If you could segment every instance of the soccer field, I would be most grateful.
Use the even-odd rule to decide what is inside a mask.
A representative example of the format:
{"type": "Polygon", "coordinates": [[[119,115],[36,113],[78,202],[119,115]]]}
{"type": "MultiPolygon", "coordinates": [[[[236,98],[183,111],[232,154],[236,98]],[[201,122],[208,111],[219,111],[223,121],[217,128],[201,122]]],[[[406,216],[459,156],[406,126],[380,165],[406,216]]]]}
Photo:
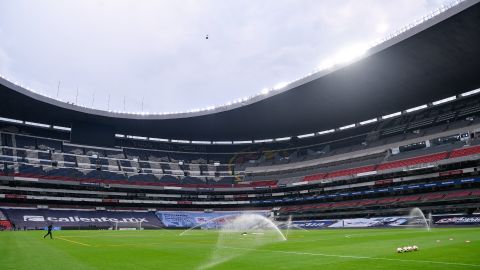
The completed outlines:
{"type": "Polygon", "coordinates": [[[43,231],[0,232],[0,269],[30,270],[35,269],[206,269],[367,269],[420,269],[424,270],[433,269],[480,269],[480,228],[456,228],[452,229],[434,229],[429,232],[418,229],[378,229],[289,231],[288,240],[263,243],[256,242],[256,235],[238,236],[238,246],[235,241],[223,246],[218,245],[218,231],[192,231],[185,235],[179,236],[180,231],[167,230],[145,231],[60,231],[54,232],[54,240],[43,239],[43,231]],[[398,246],[418,245],[419,251],[400,254],[394,252],[398,246]]]}

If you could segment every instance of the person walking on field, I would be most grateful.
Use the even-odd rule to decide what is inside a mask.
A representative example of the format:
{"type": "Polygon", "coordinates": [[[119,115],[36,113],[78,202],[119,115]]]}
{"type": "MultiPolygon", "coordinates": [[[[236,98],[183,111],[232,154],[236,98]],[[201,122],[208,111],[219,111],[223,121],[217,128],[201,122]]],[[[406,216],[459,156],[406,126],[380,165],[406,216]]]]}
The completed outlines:
{"type": "Polygon", "coordinates": [[[46,235],[45,234],[43,238],[45,238],[49,235],[51,240],[52,238],[53,240],[52,232],[53,226],[51,223],[48,227],[48,231],[46,235]]]}

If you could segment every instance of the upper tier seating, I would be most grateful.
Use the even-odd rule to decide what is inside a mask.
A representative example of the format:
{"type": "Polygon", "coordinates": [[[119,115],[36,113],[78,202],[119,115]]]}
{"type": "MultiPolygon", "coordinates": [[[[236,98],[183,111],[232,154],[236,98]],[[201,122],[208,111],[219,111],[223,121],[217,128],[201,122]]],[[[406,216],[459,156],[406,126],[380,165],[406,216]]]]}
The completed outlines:
{"type": "MultiPolygon", "coordinates": [[[[157,180],[161,183],[188,185],[192,184],[224,184],[233,185],[237,176],[231,176],[230,167],[225,165],[216,166],[204,165],[150,162],[119,159],[101,158],[95,158],[91,156],[56,153],[51,154],[43,151],[2,147],[2,155],[0,159],[7,162],[16,162],[8,156],[18,156],[18,162],[24,163],[19,168],[18,173],[23,176],[42,178],[43,174],[47,176],[68,177],[70,173],[71,178],[77,179],[81,178],[109,180],[124,180],[153,182],[157,180]],[[61,170],[65,167],[78,167],[82,168],[78,170],[61,170]],[[58,162],[58,168],[50,168],[52,160],[58,162]],[[211,181],[205,181],[201,176],[216,179],[211,181]],[[150,176],[132,176],[140,172],[150,176]],[[160,174],[159,178],[151,176],[153,174],[160,174]],[[174,177],[166,177],[165,174],[172,174],[174,177]],[[47,166],[43,170],[38,164],[47,166]],[[189,179],[183,180],[188,175],[189,179]],[[158,168],[148,168],[154,166],[158,168]]],[[[318,173],[296,179],[306,181],[310,181],[333,178],[377,171],[434,162],[444,159],[450,154],[450,158],[460,157],[480,153],[480,146],[454,150],[450,153],[444,152],[412,158],[387,162],[379,165],[372,165],[335,171],[318,173]]],[[[77,147],[68,146],[68,151],[79,152],[85,151],[77,147]]],[[[249,181],[248,186],[256,186],[256,181],[249,181]]],[[[265,184],[265,186],[276,186],[276,180],[274,184],[265,184]]],[[[336,164],[329,167],[338,167],[336,164]]],[[[358,164],[349,162],[345,164],[358,164]]]]}
{"type": "Polygon", "coordinates": [[[66,153],[78,155],[83,155],[85,154],[83,149],[79,147],[67,145],[63,145],[63,152],[66,153]]]}
{"type": "Polygon", "coordinates": [[[302,179],[305,181],[312,181],[317,180],[337,177],[341,176],[354,175],[358,174],[377,170],[378,171],[397,168],[402,167],[410,166],[418,164],[429,163],[437,161],[444,159],[449,155],[446,151],[441,153],[413,158],[384,163],[377,166],[368,166],[356,168],[333,172],[327,173],[319,173],[311,175],[306,176],[302,179]]]}
{"type": "Polygon", "coordinates": [[[128,180],[133,182],[137,181],[146,182],[158,182],[159,180],[155,175],[151,174],[128,174],[128,180]]]}
{"type": "Polygon", "coordinates": [[[16,135],[15,137],[15,141],[16,147],[20,148],[35,149],[36,149],[36,142],[34,137],[16,135]]]}
{"type": "Polygon", "coordinates": [[[61,151],[62,149],[62,142],[57,140],[53,140],[41,138],[37,138],[37,145],[38,149],[43,150],[48,150],[61,151]]]}
{"type": "MultiPolygon", "coordinates": [[[[283,164],[320,158],[324,160],[338,160],[324,164],[308,161],[310,168],[291,169],[295,166],[283,166],[282,177],[297,180],[281,182],[291,184],[295,181],[311,181],[353,176],[364,173],[394,169],[426,163],[431,163],[448,158],[456,158],[480,153],[480,146],[451,150],[466,143],[460,133],[468,130],[462,128],[477,124],[477,117],[472,121],[465,121],[465,115],[477,115],[480,107],[478,95],[441,105],[379,121],[374,124],[303,139],[293,138],[287,142],[240,145],[216,145],[202,146],[191,144],[176,144],[139,141],[128,137],[115,139],[116,148],[104,148],[96,146],[82,146],[68,142],[68,131],[61,136],[53,130],[27,128],[12,124],[13,129],[2,129],[0,140],[2,146],[0,160],[14,166],[16,173],[32,175],[32,171],[37,171],[40,175],[70,172],[75,178],[82,177],[116,180],[143,181],[147,182],[169,180],[182,184],[211,183],[231,183],[244,182],[244,169],[253,166],[283,164]],[[386,143],[400,143],[406,140],[437,133],[441,131],[452,131],[452,127],[462,129],[437,140],[431,139],[431,144],[423,142],[424,138],[413,144],[404,145],[399,154],[389,156],[385,149],[396,146],[387,146],[386,143]],[[340,154],[346,154],[356,150],[363,151],[354,158],[338,161],[340,154]],[[363,149],[371,149],[373,145],[386,147],[372,152],[377,154],[369,154],[363,149]],[[430,124],[448,122],[431,128],[430,124]],[[36,134],[54,139],[41,138],[30,134],[36,134]],[[453,140],[447,144],[443,142],[444,138],[453,140]],[[305,176],[307,169],[313,174],[305,176]],[[423,149],[414,148],[416,144],[420,145],[423,149]],[[212,166],[218,162],[222,163],[218,166],[212,166]],[[64,167],[78,168],[73,170],[64,167]],[[287,176],[284,172],[293,173],[287,176]]],[[[259,169],[258,174],[262,178],[255,179],[255,173],[251,173],[255,180],[278,178],[280,173],[259,169]]]]}

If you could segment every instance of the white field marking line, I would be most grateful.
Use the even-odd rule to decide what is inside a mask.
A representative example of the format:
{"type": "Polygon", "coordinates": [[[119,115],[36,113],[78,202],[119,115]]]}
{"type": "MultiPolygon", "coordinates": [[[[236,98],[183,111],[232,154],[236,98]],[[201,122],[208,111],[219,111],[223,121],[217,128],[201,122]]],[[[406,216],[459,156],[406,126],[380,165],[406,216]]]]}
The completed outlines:
{"type": "Polygon", "coordinates": [[[69,242],[84,246],[91,246],[91,245],[75,241],[67,239],[60,237],[55,237],[58,239],[69,242]]]}
{"type": "Polygon", "coordinates": [[[287,254],[302,255],[312,256],[335,257],[339,258],[362,259],[378,260],[395,261],[401,262],[424,263],[439,264],[446,265],[467,266],[476,267],[480,267],[480,264],[470,264],[464,263],[446,262],[436,261],[422,260],[418,260],[396,259],[392,258],[372,257],[363,256],[343,255],[328,254],[318,253],[300,252],[290,251],[268,250],[261,249],[245,248],[230,247],[226,246],[220,246],[223,248],[243,250],[254,251],[268,252],[277,253],[287,254]]]}

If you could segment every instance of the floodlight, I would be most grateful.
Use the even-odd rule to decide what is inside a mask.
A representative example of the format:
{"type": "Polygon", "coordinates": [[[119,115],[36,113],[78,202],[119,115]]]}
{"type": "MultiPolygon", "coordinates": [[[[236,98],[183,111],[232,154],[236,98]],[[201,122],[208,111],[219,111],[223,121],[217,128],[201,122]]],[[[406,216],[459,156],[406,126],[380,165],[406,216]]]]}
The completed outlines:
{"type": "Polygon", "coordinates": [[[378,120],[375,118],[372,119],[360,122],[360,125],[366,125],[367,124],[376,122],[378,120]]]}
{"type": "Polygon", "coordinates": [[[334,132],[336,130],[333,129],[329,129],[331,130],[327,130],[318,132],[318,135],[322,135],[334,132]]]}
{"type": "Polygon", "coordinates": [[[347,47],[343,49],[336,55],[334,59],[335,59],[334,62],[342,64],[351,62],[363,56],[367,52],[368,48],[368,46],[364,44],[359,43],[347,47]]]}
{"type": "Polygon", "coordinates": [[[343,126],[339,128],[339,130],[343,130],[355,127],[355,124],[351,124],[349,125],[343,126]]]}
{"type": "Polygon", "coordinates": [[[303,138],[312,137],[316,134],[314,133],[311,133],[307,134],[299,135],[296,137],[300,138],[303,138]]]}
{"type": "Polygon", "coordinates": [[[480,93],[480,88],[478,89],[466,92],[460,95],[463,97],[475,94],[480,93]]]}
{"type": "Polygon", "coordinates": [[[431,104],[436,105],[442,104],[447,102],[452,101],[456,99],[456,96],[452,96],[441,100],[436,101],[431,104]]]}
{"type": "Polygon", "coordinates": [[[382,119],[386,119],[394,117],[401,115],[401,112],[395,112],[397,113],[393,113],[388,115],[382,116],[382,119]]]}
{"type": "Polygon", "coordinates": [[[287,82],[280,82],[282,83],[277,83],[279,84],[275,85],[274,90],[279,90],[286,87],[289,83],[287,82]]]}
{"type": "Polygon", "coordinates": [[[412,108],[406,110],[407,113],[408,111],[408,113],[423,109],[429,107],[426,105],[423,105],[419,106],[412,108]]]}
{"type": "Polygon", "coordinates": [[[332,68],[335,64],[331,59],[327,59],[323,61],[322,61],[320,65],[318,66],[318,70],[323,71],[321,70],[326,70],[332,68]]]}

